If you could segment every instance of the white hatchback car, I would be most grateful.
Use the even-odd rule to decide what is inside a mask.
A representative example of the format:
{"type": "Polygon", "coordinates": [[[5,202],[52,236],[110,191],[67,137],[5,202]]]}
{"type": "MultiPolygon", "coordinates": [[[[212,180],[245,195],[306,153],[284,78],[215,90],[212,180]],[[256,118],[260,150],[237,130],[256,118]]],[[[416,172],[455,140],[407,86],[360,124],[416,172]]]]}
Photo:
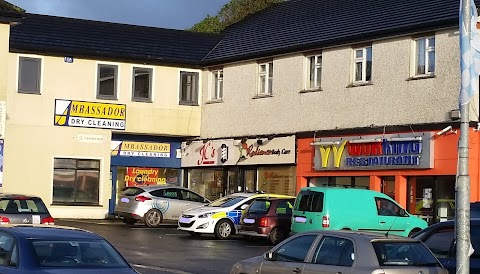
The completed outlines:
{"type": "Polygon", "coordinates": [[[225,239],[238,232],[242,211],[247,208],[254,199],[260,197],[283,197],[291,198],[288,196],[275,194],[257,193],[235,193],[216,200],[205,206],[184,211],[178,221],[178,230],[187,231],[193,236],[198,236],[202,234],[214,234],[217,239],[225,239]]]}
{"type": "Polygon", "coordinates": [[[148,186],[144,187],[128,187],[122,192],[120,196],[114,212],[118,216],[127,224],[133,224],[141,220],[149,227],[157,227],[165,220],[178,220],[182,212],[189,209],[203,206],[210,202],[208,199],[186,188],[173,186],[148,186]]]}

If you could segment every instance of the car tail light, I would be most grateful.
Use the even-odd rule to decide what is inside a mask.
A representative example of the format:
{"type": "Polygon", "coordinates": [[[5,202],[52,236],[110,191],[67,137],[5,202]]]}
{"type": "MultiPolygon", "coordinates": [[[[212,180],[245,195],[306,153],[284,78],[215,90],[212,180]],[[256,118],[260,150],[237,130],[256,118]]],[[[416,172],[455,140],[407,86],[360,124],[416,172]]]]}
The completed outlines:
{"type": "Polygon", "coordinates": [[[322,227],[325,228],[329,228],[330,223],[329,221],[329,217],[327,216],[323,216],[322,221],[322,227]]]}
{"type": "Polygon", "coordinates": [[[9,224],[10,222],[9,218],[1,216],[0,217],[0,225],[9,224]]]}
{"type": "Polygon", "coordinates": [[[135,196],[135,201],[144,202],[150,200],[151,200],[151,198],[143,196],[137,196],[136,198],[135,196]]]}
{"type": "Polygon", "coordinates": [[[50,217],[46,217],[41,220],[41,224],[50,225],[54,225],[54,218],[50,217]]]}
{"type": "Polygon", "coordinates": [[[266,217],[262,217],[259,222],[259,227],[268,227],[268,218],[266,217]]]}

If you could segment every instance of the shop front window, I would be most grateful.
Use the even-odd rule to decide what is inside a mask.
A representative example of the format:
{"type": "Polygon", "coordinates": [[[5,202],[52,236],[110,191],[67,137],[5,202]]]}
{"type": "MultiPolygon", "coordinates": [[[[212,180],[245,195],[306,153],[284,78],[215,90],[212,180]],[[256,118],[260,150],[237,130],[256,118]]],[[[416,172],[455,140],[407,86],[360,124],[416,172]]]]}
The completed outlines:
{"type": "Polygon", "coordinates": [[[262,167],[258,169],[258,190],[263,191],[270,193],[287,195],[296,196],[296,167],[262,167]]]}
{"type": "Polygon", "coordinates": [[[381,180],[381,192],[389,196],[390,198],[395,199],[395,177],[391,176],[387,176],[389,177],[382,177],[381,180]]]}
{"type": "Polygon", "coordinates": [[[256,170],[252,169],[254,170],[245,170],[244,172],[245,190],[246,191],[253,191],[257,188],[255,187],[256,179],[256,170]]]}
{"type": "Polygon", "coordinates": [[[455,176],[420,176],[415,178],[415,183],[410,183],[411,195],[415,196],[410,198],[415,204],[411,206],[410,210],[413,214],[417,215],[425,220],[429,223],[433,223],[443,221],[454,218],[455,210],[455,176]]]}
{"type": "Polygon", "coordinates": [[[222,188],[223,182],[223,169],[193,169],[189,171],[189,188],[212,201],[217,199],[223,196],[223,192],[222,188]]]}
{"type": "Polygon", "coordinates": [[[54,158],[53,183],[53,203],[56,204],[79,205],[99,205],[100,164],[100,160],[73,159],[62,158],[54,158]]]}

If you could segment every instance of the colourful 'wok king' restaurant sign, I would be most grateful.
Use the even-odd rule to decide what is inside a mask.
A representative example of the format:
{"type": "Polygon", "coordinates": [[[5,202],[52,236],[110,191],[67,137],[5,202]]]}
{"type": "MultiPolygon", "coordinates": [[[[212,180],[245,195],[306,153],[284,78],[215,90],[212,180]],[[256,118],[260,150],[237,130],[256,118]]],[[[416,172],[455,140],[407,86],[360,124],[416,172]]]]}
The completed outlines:
{"type": "Polygon", "coordinates": [[[311,145],[315,151],[314,156],[314,170],[346,170],[401,169],[426,169],[433,168],[433,142],[431,133],[402,134],[370,135],[360,137],[350,136],[343,138],[317,138],[311,145]]]}

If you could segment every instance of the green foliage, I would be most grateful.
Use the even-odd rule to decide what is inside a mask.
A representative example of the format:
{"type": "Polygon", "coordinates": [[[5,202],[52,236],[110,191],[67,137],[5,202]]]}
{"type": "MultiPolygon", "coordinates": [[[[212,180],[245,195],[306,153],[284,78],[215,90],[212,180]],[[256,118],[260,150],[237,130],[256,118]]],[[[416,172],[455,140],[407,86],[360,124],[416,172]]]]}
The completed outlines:
{"type": "Polygon", "coordinates": [[[230,2],[223,6],[217,15],[213,17],[209,15],[204,19],[200,22],[196,24],[189,30],[199,32],[218,33],[227,27],[238,22],[242,20],[248,16],[260,11],[274,4],[279,3],[286,0],[231,0],[230,2]]]}

